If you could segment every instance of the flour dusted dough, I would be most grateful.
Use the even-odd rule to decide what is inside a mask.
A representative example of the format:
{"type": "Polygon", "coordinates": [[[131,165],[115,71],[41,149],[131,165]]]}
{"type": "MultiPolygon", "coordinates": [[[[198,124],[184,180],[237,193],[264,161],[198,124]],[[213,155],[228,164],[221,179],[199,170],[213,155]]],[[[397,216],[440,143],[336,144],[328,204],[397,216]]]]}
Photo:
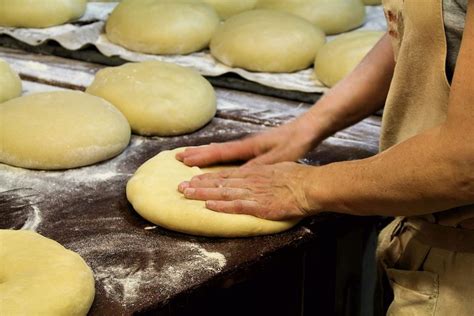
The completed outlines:
{"type": "Polygon", "coordinates": [[[7,63],[0,59],[0,103],[4,102],[10,99],[20,96],[22,91],[22,84],[20,79],[17,73],[13,71],[7,63]]]}
{"type": "Polygon", "coordinates": [[[216,110],[216,98],[214,90],[207,80],[194,70],[168,63],[156,61],[150,61],[139,63],[131,63],[118,67],[104,69],[98,72],[92,85],[87,89],[88,93],[104,98],[113,104],[126,116],[134,132],[143,135],[154,135],[167,136],[183,134],[192,132],[202,127],[214,117],[216,110]]]}
{"type": "Polygon", "coordinates": [[[62,24],[80,18],[85,12],[87,1],[85,0],[4,0],[0,0],[0,26],[37,28],[43,28],[62,24]]]}
{"type": "Polygon", "coordinates": [[[304,18],[320,28],[328,35],[344,32],[355,28],[363,24],[365,20],[365,8],[361,0],[260,0],[256,8],[273,9],[288,12],[304,18]]]}
{"type": "Polygon", "coordinates": [[[189,167],[175,159],[175,154],[185,149],[179,148],[174,150],[162,152],[142,165],[127,184],[127,196],[134,209],[143,217],[151,222],[171,230],[195,235],[225,237],[254,236],[280,232],[288,229],[295,225],[297,221],[270,221],[247,215],[227,214],[211,211],[205,207],[205,202],[187,199],[176,189],[182,181],[190,180],[193,176],[212,171],[213,169],[201,169],[197,167],[189,167]]]}
{"type": "Polygon", "coordinates": [[[221,18],[222,19],[226,19],[232,16],[245,11],[253,9],[256,5],[258,0],[201,0],[207,3],[214,7],[221,18]]]}
{"type": "Polygon", "coordinates": [[[197,0],[124,0],[113,11],[106,24],[106,34],[110,41],[134,51],[153,54],[185,54],[201,50],[207,46],[219,23],[219,18],[215,10],[210,6],[197,0]]]}
{"type": "Polygon", "coordinates": [[[30,231],[0,230],[0,315],[32,315],[81,316],[86,315],[94,299],[95,292],[93,272],[79,255],[65,248],[57,242],[30,231]]]}
{"type": "Polygon", "coordinates": [[[124,116],[114,107],[103,99],[80,92],[65,91],[34,94],[17,98],[0,104],[0,162],[16,166],[35,169],[61,169],[72,168],[92,164],[112,157],[123,151],[130,139],[130,127],[124,116]]]}
{"type": "Polygon", "coordinates": [[[315,67],[315,73],[318,79],[327,86],[331,87],[350,73],[361,61],[364,57],[383,36],[384,32],[370,31],[357,31],[337,36],[333,41],[326,43],[316,56],[315,67]]]}
{"type": "Polygon", "coordinates": [[[225,21],[220,27],[212,39],[210,44],[211,54],[223,63],[232,67],[238,67],[253,71],[270,72],[291,72],[307,68],[312,64],[318,50],[325,43],[325,34],[306,20],[288,13],[270,10],[252,10],[234,16],[225,21]]]}

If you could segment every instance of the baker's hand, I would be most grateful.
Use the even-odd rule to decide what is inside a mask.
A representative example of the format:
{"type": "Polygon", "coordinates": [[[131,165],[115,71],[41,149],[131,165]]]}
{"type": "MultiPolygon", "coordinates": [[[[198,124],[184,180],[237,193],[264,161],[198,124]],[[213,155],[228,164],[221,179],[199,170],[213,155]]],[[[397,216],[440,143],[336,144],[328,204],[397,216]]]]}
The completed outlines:
{"type": "Polygon", "coordinates": [[[177,154],[176,158],[189,166],[197,166],[201,167],[221,163],[233,161],[249,161],[249,164],[268,164],[286,161],[294,161],[300,158],[319,143],[315,130],[314,123],[307,117],[301,117],[289,123],[262,133],[240,140],[223,143],[216,143],[204,146],[189,148],[182,152],[177,154]]]}
{"type": "Polygon", "coordinates": [[[270,220],[283,220],[299,218],[306,216],[313,206],[309,204],[307,199],[308,179],[308,173],[312,167],[290,162],[285,162],[272,165],[260,165],[246,166],[236,169],[228,170],[216,173],[209,173],[193,177],[190,181],[184,182],[179,185],[179,191],[183,193],[186,198],[206,201],[206,207],[211,210],[227,213],[247,214],[270,220]]]}

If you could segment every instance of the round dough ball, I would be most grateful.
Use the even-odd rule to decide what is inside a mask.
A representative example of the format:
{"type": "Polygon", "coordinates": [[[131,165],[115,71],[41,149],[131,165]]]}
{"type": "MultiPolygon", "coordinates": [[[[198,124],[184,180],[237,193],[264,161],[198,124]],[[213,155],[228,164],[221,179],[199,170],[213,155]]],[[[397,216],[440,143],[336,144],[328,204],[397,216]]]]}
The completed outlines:
{"type": "Polygon", "coordinates": [[[86,9],[87,0],[43,0],[39,1],[25,0],[0,0],[0,26],[36,28],[43,28],[63,24],[79,18],[83,15],[86,9]]]}
{"type": "Polygon", "coordinates": [[[194,70],[165,62],[153,61],[138,63],[130,63],[117,67],[103,69],[98,72],[91,86],[87,89],[88,93],[104,98],[117,107],[127,118],[134,132],[141,135],[152,135],[167,136],[178,135],[192,132],[202,127],[212,119],[216,112],[216,96],[213,88],[207,80],[194,70]]]}
{"type": "Polygon", "coordinates": [[[372,5],[370,6],[376,5],[380,5],[382,4],[382,0],[363,0],[364,4],[367,5],[372,5]]]}
{"type": "Polygon", "coordinates": [[[259,0],[257,8],[278,10],[288,12],[304,18],[323,30],[328,35],[340,33],[353,29],[363,24],[365,20],[365,8],[361,0],[259,0]]]}
{"type": "Polygon", "coordinates": [[[312,64],[318,50],[325,43],[325,34],[310,23],[299,17],[283,12],[268,10],[251,10],[232,17],[222,24],[212,39],[210,46],[212,55],[224,64],[233,67],[238,67],[253,71],[268,72],[291,72],[307,68],[312,64]]]}
{"type": "Polygon", "coordinates": [[[258,0],[201,0],[214,7],[221,19],[226,19],[232,16],[245,11],[252,10],[256,5],[258,0]]]}
{"type": "Polygon", "coordinates": [[[66,91],[33,94],[21,97],[0,104],[0,120],[1,124],[0,133],[0,162],[15,166],[34,169],[65,169],[89,165],[113,157],[122,152],[129,142],[130,136],[130,127],[124,116],[114,107],[103,99],[80,92],[66,91]]]}
{"type": "Polygon", "coordinates": [[[234,214],[228,214],[211,211],[205,207],[205,202],[187,199],[177,190],[179,184],[197,175],[217,170],[216,168],[202,169],[195,167],[189,167],[174,158],[177,153],[184,150],[184,147],[169,151],[163,151],[143,164],[129,181],[126,188],[127,197],[134,208],[142,217],[153,223],[168,229],[194,235],[214,237],[241,237],[262,235],[276,233],[286,230],[294,226],[298,221],[274,221],[262,219],[250,215],[234,214]]]}
{"type": "Polygon", "coordinates": [[[124,0],[113,11],[106,24],[106,34],[110,41],[134,51],[153,54],[186,54],[201,50],[207,46],[219,23],[219,18],[215,10],[210,6],[197,0],[124,0]]]}
{"type": "Polygon", "coordinates": [[[324,45],[316,57],[315,66],[315,74],[319,80],[329,87],[333,86],[347,75],[354,69],[381,38],[385,32],[371,31],[358,31],[341,35],[324,45]]]}
{"type": "Polygon", "coordinates": [[[20,79],[17,73],[12,70],[8,63],[0,59],[0,103],[4,102],[10,99],[20,96],[22,92],[22,84],[20,79]]]}
{"type": "Polygon", "coordinates": [[[78,254],[67,249],[55,241],[30,231],[0,230],[0,295],[1,299],[0,310],[0,315],[67,315],[86,316],[94,299],[95,291],[93,274],[90,268],[78,254]]]}

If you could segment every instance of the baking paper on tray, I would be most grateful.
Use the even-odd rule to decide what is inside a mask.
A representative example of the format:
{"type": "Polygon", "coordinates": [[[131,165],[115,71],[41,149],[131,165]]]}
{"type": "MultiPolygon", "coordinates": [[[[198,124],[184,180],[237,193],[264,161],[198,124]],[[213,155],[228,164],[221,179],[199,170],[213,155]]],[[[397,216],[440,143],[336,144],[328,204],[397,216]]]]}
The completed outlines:
{"type": "MultiPolygon", "coordinates": [[[[238,68],[231,68],[221,63],[211,56],[208,50],[185,55],[152,55],[134,52],[110,42],[103,32],[106,19],[116,4],[110,3],[89,3],[85,15],[77,22],[43,29],[9,28],[0,26],[0,34],[5,34],[30,45],[36,46],[51,40],[55,41],[65,48],[71,50],[77,50],[89,45],[93,45],[106,57],[117,56],[125,60],[136,62],[150,60],[158,60],[170,62],[184,66],[195,68],[204,76],[218,76],[227,73],[235,73],[250,81],[274,88],[285,90],[290,90],[311,93],[319,93],[324,92],[328,89],[314,77],[312,68],[292,73],[273,73],[253,72],[238,68]]],[[[375,30],[386,31],[386,25],[383,11],[381,6],[367,6],[367,22],[359,30],[375,30]]],[[[332,40],[335,36],[329,36],[328,41],[332,40]]]]}

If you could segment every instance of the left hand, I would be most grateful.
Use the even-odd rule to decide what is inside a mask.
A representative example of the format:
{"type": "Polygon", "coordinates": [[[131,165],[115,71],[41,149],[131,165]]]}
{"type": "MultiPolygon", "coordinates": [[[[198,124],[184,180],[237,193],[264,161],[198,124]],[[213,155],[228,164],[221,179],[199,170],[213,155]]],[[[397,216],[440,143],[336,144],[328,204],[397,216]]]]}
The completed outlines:
{"type": "Polygon", "coordinates": [[[240,168],[213,173],[202,174],[180,184],[178,189],[186,198],[206,201],[206,207],[211,210],[219,212],[229,213],[246,214],[270,220],[285,220],[306,217],[310,208],[307,198],[306,189],[309,169],[314,167],[306,166],[291,162],[284,162],[272,165],[261,165],[245,166],[240,168]]]}

